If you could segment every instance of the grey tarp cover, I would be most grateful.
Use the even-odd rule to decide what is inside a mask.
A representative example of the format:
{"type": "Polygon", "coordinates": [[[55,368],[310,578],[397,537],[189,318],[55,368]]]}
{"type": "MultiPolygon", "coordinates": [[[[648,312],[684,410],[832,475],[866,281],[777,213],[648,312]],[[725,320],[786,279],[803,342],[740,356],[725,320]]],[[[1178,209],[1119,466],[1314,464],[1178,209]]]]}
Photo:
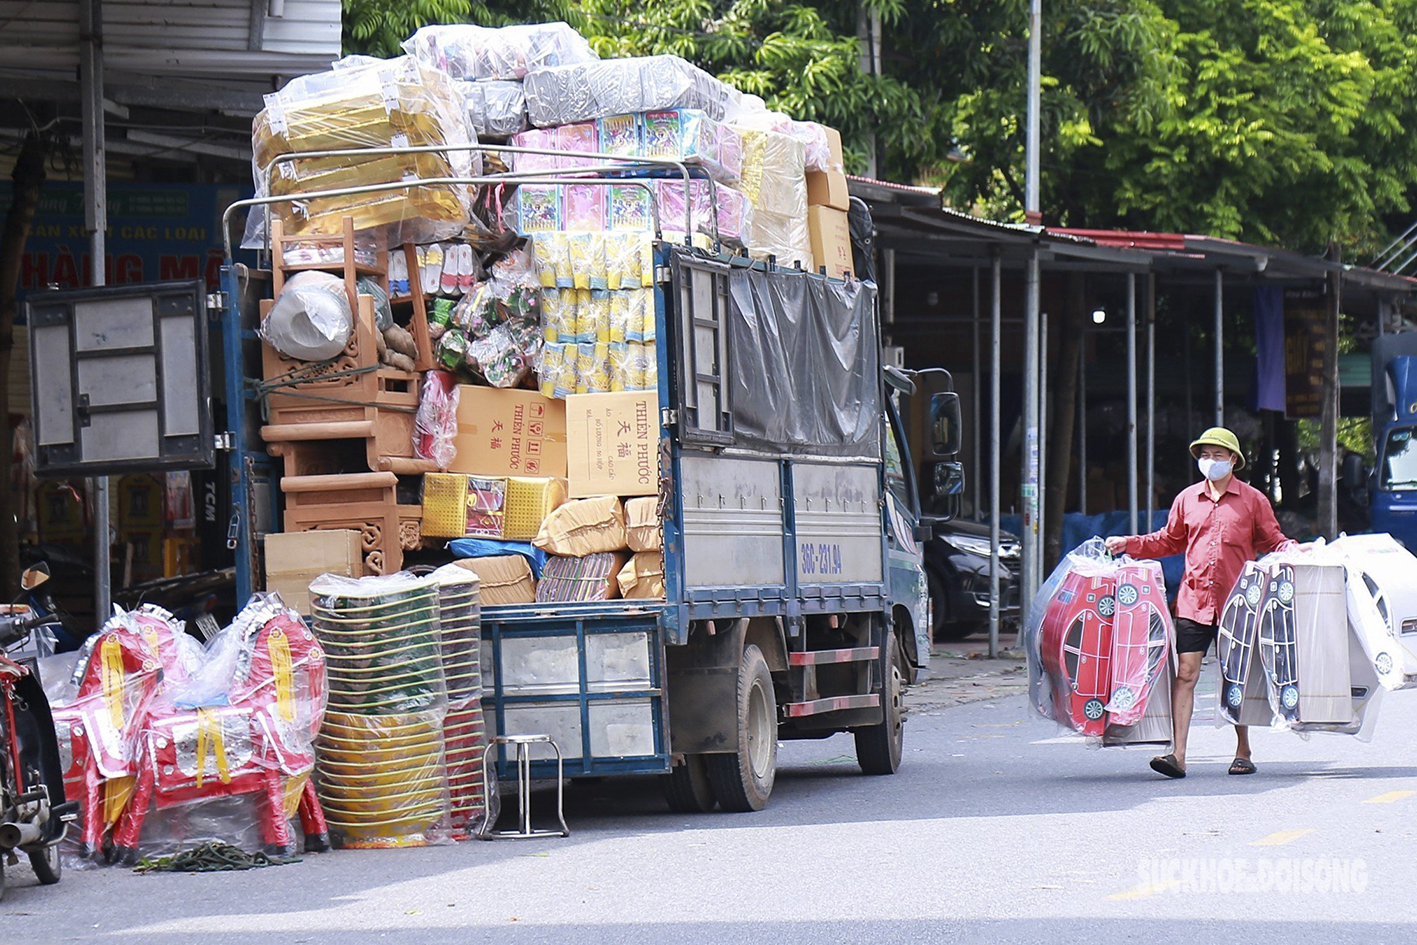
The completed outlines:
{"type": "Polygon", "coordinates": [[[729,275],[731,406],[737,444],[799,454],[858,457],[879,455],[882,410],[879,329],[876,317],[876,285],[862,282],[848,284],[795,270],[736,269],[729,275]]]}

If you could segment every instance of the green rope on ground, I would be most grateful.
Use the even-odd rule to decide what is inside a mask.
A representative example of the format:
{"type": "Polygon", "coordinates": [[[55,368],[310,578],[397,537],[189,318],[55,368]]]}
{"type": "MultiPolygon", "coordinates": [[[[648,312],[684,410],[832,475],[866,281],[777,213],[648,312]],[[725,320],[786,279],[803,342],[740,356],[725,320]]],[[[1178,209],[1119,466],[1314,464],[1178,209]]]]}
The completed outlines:
{"type": "Polygon", "coordinates": [[[209,841],[191,849],[158,859],[143,858],[133,870],[138,873],[159,872],[198,872],[235,871],[272,866],[277,866],[300,861],[301,857],[273,857],[263,852],[249,853],[222,841],[209,841]]]}

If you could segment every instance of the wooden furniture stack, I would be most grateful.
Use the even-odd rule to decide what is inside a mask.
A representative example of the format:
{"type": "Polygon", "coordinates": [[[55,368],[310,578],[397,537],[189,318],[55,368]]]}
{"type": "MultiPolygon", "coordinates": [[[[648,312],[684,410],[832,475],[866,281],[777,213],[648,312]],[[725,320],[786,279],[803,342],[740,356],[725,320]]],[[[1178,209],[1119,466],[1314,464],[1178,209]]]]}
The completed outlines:
{"type": "MultiPolygon", "coordinates": [[[[398,477],[436,470],[436,464],[416,457],[414,447],[415,418],[422,374],[388,367],[378,360],[374,299],[357,293],[356,281],[363,276],[378,282],[387,293],[387,252],[380,250],[373,265],[356,259],[352,219],[346,219],[341,235],[285,237],[278,221],[272,221],[273,287],[277,299],[287,279],[299,271],[318,270],[342,275],[355,317],[354,329],[343,353],[326,362],[305,362],[284,356],[269,345],[262,345],[268,423],[260,430],[269,454],[283,459],[284,530],[352,529],[362,534],[366,574],[392,573],[402,568],[403,552],[420,547],[421,506],[398,504],[398,477]],[[286,264],[286,249],[293,244],[341,248],[339,259],[286,264]]],[[[410,265],[410,295],[390,298],[397,322],[405,314],[418,346],[417,371],[432,368],[432,349],[412,245],[396,250],[405,253],[410,265]]],[[[271,299],[261,303],[261,319],[267,317],[275,303],[271,299]]]]}

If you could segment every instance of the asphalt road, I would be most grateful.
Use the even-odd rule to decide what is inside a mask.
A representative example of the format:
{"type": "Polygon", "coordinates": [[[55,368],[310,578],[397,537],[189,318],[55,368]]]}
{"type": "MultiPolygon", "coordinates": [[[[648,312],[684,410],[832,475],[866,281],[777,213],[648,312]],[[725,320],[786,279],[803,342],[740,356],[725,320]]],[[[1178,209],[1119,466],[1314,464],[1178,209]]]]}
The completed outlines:
{"type": "Polygon", "coordinates": [[[773,802],[762,814],[685,816],[668,813],[652,782],[622,781],[576,787],[568,800],[571,838],[317,856],[293,865],[238,874],[139,876],[115,867],[68,873],[59,887],[37,888],[25,868],[13,868],[0,924],[6,943],[83,942],[183,945],[190,943],[629,943],[710,941],[716,943],[1097,942],[1381,943],[1411,940],[1417,930],[1417,868],[1412,865],[1417,801],[1417,692],[1391,694],[1369,745],[1345,737],[1256,732],[1257,776],[1226,776],[1233,736],[1201,719],[1193,735],[1190,778],[1167,782],[1148,771],[1146,751],[1093,751],[1027,715],[1020,695],[921,710],[908,720],[905,762],[896,777],[861,776],[848,738],[784,744],[773,802]]]}

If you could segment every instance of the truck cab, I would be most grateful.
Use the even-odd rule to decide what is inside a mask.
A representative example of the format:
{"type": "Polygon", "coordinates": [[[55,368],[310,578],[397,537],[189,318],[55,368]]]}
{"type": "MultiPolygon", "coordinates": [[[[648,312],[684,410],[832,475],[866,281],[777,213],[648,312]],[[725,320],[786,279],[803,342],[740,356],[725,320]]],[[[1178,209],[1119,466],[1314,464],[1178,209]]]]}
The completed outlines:
{"type": "Polygon", "coordinates": [[[1377,436],[1377,462],[1372,482],[1371,505],[1372,531],[1390,533],[1408,548],[1417,548],[1417,356],[1397,355],[1385,364],[1383,374],[1387,388],[1388,422],[1377,436]]]}
{"type": "Polygon", "coordinates": [[[897,628],[908,625],[914,631],[905,651],[909,682],[914,682],[922,668],[927,668],[935,620],[926,564],[926,549],[935,536],[935,527],[955,517],[964,487],[963,468],[956,458],[960,445],[961,418],[959,400],[947,371],[929,372],[929,435],[911,440],[907,419],[922,393],[913,377],[891,366],[884,371],[887,389],[884,457],[886,530],[889,562],[889,590],[897,628]]]}

